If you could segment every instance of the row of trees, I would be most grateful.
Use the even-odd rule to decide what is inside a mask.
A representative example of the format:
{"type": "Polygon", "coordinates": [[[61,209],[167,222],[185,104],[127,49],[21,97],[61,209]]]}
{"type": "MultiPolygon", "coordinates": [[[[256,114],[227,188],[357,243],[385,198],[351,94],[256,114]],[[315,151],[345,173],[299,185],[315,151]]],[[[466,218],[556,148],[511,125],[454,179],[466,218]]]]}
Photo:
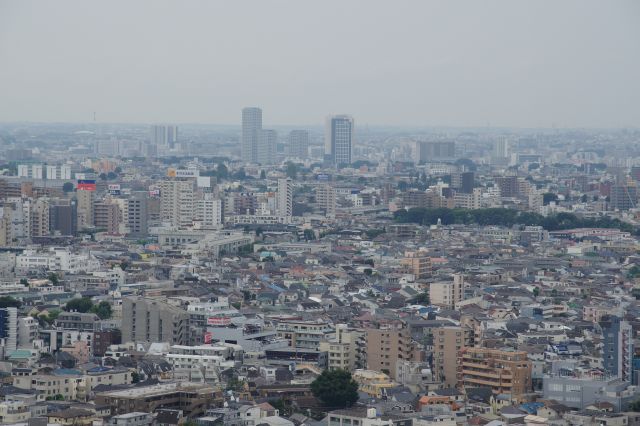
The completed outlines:
{"type": "Polygon", "coordinates": [[[112,310],[111,306],[108,302],[104,301],[94,305],[90,298],[84,297],[82,298],[76,298],[71,300],[65,305],[64,310],[70,312],[76,312],[85,313],[89,312],[94,313],[101,319],[109,319],[112,315],[112,310]]]}
{"type": "Polygon", "coordinates": [[[491,208],[468,210],[469,209],[427,208],[412,208],[408,210],[400,210],[394,213],[395,221],[401,223],[415,223],[425,225],[432,225],[437,223],[439,218],[444,225],[459,224],[475,224],[483,226],[492,225],[510,227],[514,225],[525,225],[540,226],[549,231],[586,227],[615,228],[623,231],[637,233],[637,229],[631,224],[607,217],[593,218],[581,218],[571,213],[561,213],[545,216],[531,212],[524,212],[511,209],[499,208],[491,208]]]}

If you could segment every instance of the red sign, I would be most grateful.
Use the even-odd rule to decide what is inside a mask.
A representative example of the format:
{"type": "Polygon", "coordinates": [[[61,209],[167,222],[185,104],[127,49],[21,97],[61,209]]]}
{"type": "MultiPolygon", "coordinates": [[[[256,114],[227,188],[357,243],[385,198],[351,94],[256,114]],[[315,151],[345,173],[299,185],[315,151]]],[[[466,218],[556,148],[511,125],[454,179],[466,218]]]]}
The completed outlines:
{"type": "Polygon", "coordinates": [[[212,337],[213,333],[209,332],[206,332],[204,335],[204,343],[206,344],[210,344],[212,341],[212,337]]]}
{"type": "Polygon", "coordinates": [[[207,321],[208,326],[209,325],[216,326],[226,326],[230,324],[231,323],[231,319],[227,317],[209,317],[207,321]]]}

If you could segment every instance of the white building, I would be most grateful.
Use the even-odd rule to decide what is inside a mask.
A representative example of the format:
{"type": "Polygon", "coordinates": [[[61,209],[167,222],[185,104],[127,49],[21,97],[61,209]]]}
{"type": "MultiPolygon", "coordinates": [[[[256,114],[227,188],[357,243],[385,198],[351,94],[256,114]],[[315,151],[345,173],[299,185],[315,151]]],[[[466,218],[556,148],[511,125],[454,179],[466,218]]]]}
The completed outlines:
{"type": "Polygon", "coordinates": [[[40,252],[34,249],[28,249],[16,257],[16,268],[23,270],[32,270],[61,271],[73,273],[97,271],[100,266],[99,262],[89,253],[72,253],[67,247],[51,247],[48,251],[40,252]]]}
{"type": "Polygon", "coordinates": [[[173,226],[181,228],[189,227],[193,225],[194,215],[194,193],[195,185],[193,180],[178,180],[173,179],[169,180],[164,180],[160,182],[160,200],[161,220],[173,226]]]}
{"type": "Polygon", "coordinates": [[[293,203],[293,184],[291,179],[278,179],[277,204],[277,214],[282,217],[290,219],[292,215],[293,203]]]}
{"type": "Polygon", "coordinates": [[[211,194],[207,194],[204,198],[195,202],[195,214],[194,227],[204,229],[219,229],[222,225],[222,204],[221,200],[212,198],[211,194]]]}
{"type": "Polygon", "coordinates": [[[334,115],[327,118],[325,122],[325,162],[331,165],[351,164],[352,160],[352,153],[354,133],[354,121],[353,117],[346,115],[334,115]]]}

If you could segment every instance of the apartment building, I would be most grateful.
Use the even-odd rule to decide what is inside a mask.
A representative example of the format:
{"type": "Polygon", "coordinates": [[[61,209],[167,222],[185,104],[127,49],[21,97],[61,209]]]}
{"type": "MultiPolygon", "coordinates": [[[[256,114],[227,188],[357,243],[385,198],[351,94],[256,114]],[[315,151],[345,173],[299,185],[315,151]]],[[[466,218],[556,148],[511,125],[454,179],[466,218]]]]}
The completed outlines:
{"type": "Polygon", "coordinates": [[[431,272],[432,266],[431,259],[425,251],[413,251],[409,252],[405,252],[404,257],[401,261],[401,265],[410,273],[414,275],[416,279],[420,279],[428,277],[431,272]]]}
{"type": "Polygon", "coordinates": [[[320,342],[319,348],[321,352],[327,352],[328,366],[329,370],[343,369],[349,371],[353,371],[357,366],[359,360],[358,343],[361,333],[355,330],[350,330],[346,324],[336,324],[335,336],[330,337],[325,341],[320,342]]]}
{"type": "Polygon", "coordinates": [[[433,344],[432,348],[435,380],[442,382],[445,387],[455,387],[458,383],[458,367],[457,354],[462,349],[473,345],[473,334],[472,330],[467,328],[454,326],[446,326],[434,330],[433,337],[433,344]]]}
{"type": "Polygon", "coordinates": [[[463,300],[464,294],[464,277],[460,274],[453,274],[453,281],[437,282],[430,284],[429,289],[430,302],[434,305],[454,309],[456,304],[457,303],[463,300]]]}
{"type": "Polygon", "coordinates": [[[401,328],[386,327],[382,328],[370,328],[366,330],[366,346],[367,368],[373,370],[380,371],[395,379],[396,371],[396,365],[398,360],[412,360],[414,356],[411,336],[408,328],[401,328]]]}
{"type": "Polygon", "coordinates": [[[123,299],[122,310],[123,318],[128,318],[128,321],[123,321],[122,328],[122,342],[168,342],[172,344],[185,345],[190,344],[189,333],[189,313],[185,310],[167,303],[163,300],[139,297],[128,297],[123,299]]]}
{"type": "Polygon", "coordinates": [[[482,348],[467,347],[462,348],[458,356],[459,364],[458,382],[460,387],[490,387],[494,394],[510,394],[515,400],[532,391],[532,363],[528,360],[527,351],[510,351],[482,348]]]}
{"type": "Polygon", "coordinates": [[[288,320],[284,321],[279,321],[275,327],[279,337],[288,341],[290,347],[313,349],[319,349],[321,343],[333,330],[326,322],[320,321],[293,321],[288,320]]]}

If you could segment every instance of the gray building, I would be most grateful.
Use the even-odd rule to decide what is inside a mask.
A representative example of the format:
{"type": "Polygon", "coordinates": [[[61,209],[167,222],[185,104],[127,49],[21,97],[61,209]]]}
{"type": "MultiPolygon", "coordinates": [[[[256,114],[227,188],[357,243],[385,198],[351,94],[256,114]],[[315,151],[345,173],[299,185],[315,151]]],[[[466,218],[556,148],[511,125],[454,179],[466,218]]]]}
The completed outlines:
{"type": "Polygon", "coordinates": [[[61,199],[57,200],[51,200],[49,207],[49,222],[50,232],[54,234],[56,233],[67,236],[75,236],[77,233],[77,200],[73,199],[61,199]]]}
{"type": "Polygon", "coordinates": [[[288,144],[288,154],[293,157],[304,159],[308,158],[309,134],[306,130],[293,130],[289,133],[288,144]]]}
{"type": "Polygon", "coordinates": [[[446,161],[451,161],[455,159],[455,141],[423,141],[416,143],[417,156],[419,163],[424,163],[446,161]]]}
{"type": "Polygon", "coordinates": [[[352,163],[352,155],[354,131],[354,120],[351,116],[345,115],[334,115],[327,118],[325,124],[325,145],[324,158],[326,165],[334,166],[352,163]]]}
{"type": "Polygon", "coordinates": [[[242,123],[241,146],[241,156],[242,160],[249,163],[253,162],[257,162],[258,152],[258,140],[259,134],[262,129],[262,109],[255,107],[247,107],[242,110],[242,123]]]}
{"type": "Polygon", "coordinates": [[[603,348],[602,353],[604,369],[610,374],[628,382],[632,381],[632,363],[634,354],[633,345],[633,331],[631,325],[627,322],[616,316],[604,316],[599,324],[602,329],[603,339],[603,348]]]}
{"type": "Polygon", "coordinates": [[[543,380],[543,400],[553,400],[572,408],[583,409],[596,402],[609,402],[615,407],[615,411],[623,411],[628,409],[629,404],[640,397],[640,389],[636,386],[632,386],[630,383],[617,378],[611,378],[605,375],[593,374],[579,374],[574,371],[567,374],[557,374],[545,376],[543,380]]]}
{"type": "Polygon", "coordinates": [[[122,312],[123,319],[122,330],[122,342],[168,342],[175,345],[187,345],[191,344],[189,324],[189,315],[187,311],[179,307],[171,305],[162,300],[140,297],[128,297],[123,299],[122,312]]]}
{"type": "Polygon", "coordinates": [[[257,154],[255,162],[265,165],[272,164],[275,162],[276,147],[277,141],[277,132],[274,130],[263,129],[258,132],[257,147],[257,154]]]}
{"type": "Polygon", "coordinates": [[[127,226],[129,231],[129,235],[133,237],[146,237],[148,234],[148,221],[147,223],[148,215],[148,193],[145,191],[135,191],[127,201],[127,226]]]}
{"type": "Polygon", "coordinates": [[[174,125],[152,125],[150,129],[150,141],[153,145],[171,149],[174,148],[176,143],[178,139],[178,127],[174,125]]]}

